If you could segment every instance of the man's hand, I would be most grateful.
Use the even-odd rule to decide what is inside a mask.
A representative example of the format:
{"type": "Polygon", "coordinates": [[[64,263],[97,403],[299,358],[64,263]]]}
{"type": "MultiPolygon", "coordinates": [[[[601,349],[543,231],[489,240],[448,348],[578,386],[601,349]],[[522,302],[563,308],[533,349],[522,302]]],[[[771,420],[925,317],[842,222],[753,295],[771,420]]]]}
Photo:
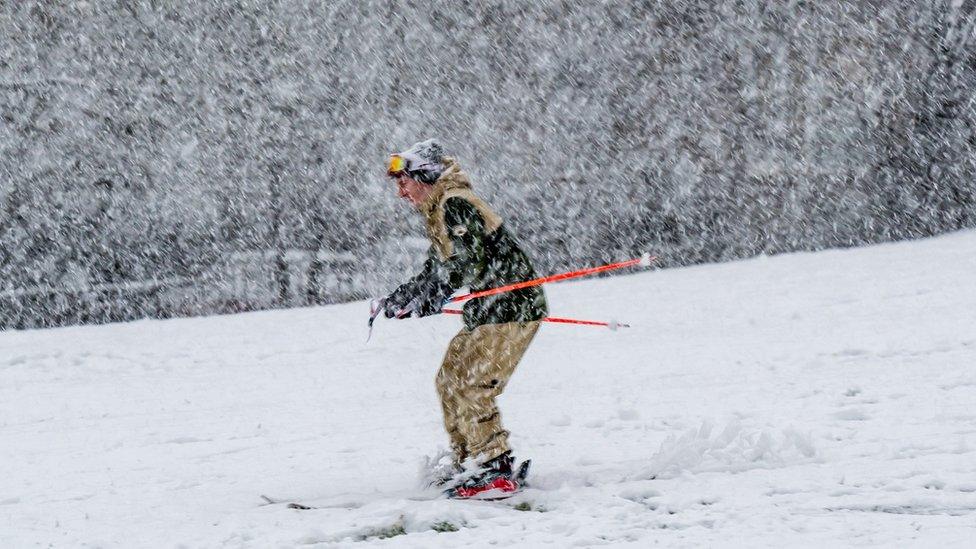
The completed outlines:
{"type": "Polygon", "coordinates": [[[401,319],[411,317],[424,317],[440,313],[447,299],[453,291],[450,285],[445,282],[432,281],[411,289],[410,293],[402,291],[400,287],[388,296],[379,299],[384,315],[388,318],[394,318],[401,319]]]}
{"type": "Polygon", "coordinates": [[[394,318],[401,319],[411,316],[411,310],[413,302],[406,304],[406,305],[399,303],[388,296],[380,299],[382,309],[386,318],[394,318]]]}
{"type": "Polygon", "coordinates": [[[401,319],[413,317],[416,318],[428,316],[441,313],[444,305],[443,299],[439,296],[432,296],[432,298],[426,299],[415,299],[404,305],[400,305],[392,302],[388,299],[384,298],[382,302],[383,311],[386,318],[392,318],[401,319]]]}
{"type": "Polygon", "coordinates": [[[423,300],[415,304],[411,311],[411,316],[423,317],[441,313],[444,303],[443,298],[436,295],[429,299],[423,300]]]}

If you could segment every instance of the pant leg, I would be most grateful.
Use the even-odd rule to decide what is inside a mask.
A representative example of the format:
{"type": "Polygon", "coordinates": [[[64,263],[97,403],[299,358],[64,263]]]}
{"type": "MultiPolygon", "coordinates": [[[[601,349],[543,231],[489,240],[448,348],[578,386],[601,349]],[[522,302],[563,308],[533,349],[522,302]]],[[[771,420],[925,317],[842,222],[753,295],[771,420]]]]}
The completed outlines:
{"type": "Polygon", "coordinates": [[[464,358],[469,342],[471,333],[463,328],[450,342],[436,377],[435,383],[441,404],[444,424],[454,454],[455,464],[459,466],[468,457],[467,444],[458,425],[459,421],[458,410],[459,410],[458,395],[465,373],[464,358]]]}
{"type": "Polygon", "coordinates": [[[540,322],[516,322],[480,326],[471,332],[459,356],[467,374],[459,378],[456,405],[456,425],[465,441],[467,456],[478,456],[479,461],[488,461],[509,450],[508,441],[509,432],[503,428],[496,399],[504,390],[516,367],[539,329],[540,322]]]}

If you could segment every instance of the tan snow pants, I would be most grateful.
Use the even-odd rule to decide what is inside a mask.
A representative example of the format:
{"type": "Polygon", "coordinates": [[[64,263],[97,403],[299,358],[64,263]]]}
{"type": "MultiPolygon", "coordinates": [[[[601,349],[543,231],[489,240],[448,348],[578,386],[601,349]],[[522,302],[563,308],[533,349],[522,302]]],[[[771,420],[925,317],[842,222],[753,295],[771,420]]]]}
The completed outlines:
{"type": "Polygon", "coordinates": [[[436,384],[442,406],[445,426],[458,464],[471,456],[481,462],[488,461],[509,450],[508,443],[509,432],[503,429],[496,399],[504,390],[509,379],[539,329],[540,321],[481,325],[470,331],[463,329],[453,338],[449,345],[436,379],[436,384]]]}

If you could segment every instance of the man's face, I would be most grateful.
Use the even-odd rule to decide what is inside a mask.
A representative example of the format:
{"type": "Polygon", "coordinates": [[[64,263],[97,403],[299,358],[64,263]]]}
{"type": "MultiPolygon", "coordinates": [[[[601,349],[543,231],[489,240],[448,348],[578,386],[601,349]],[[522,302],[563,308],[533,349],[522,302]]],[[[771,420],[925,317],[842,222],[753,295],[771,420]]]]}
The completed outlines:
{"type": "Polygon", "coordinates": [[[428,196],[430,191],[430,186],[415,180],[404,173],[393,178],[397,186],[398,196],[408,201],[416,207],[420,206],[428,196]]]}

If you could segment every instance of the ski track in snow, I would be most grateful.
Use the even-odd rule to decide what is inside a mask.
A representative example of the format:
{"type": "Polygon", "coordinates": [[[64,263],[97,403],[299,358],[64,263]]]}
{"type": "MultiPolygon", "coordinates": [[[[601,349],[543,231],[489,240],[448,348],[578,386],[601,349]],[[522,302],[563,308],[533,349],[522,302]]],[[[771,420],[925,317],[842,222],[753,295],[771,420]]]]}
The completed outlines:
{"type": "Polygon", "coordinates": [[[766,258],[555,285],[548,289],[553,315],[628,321],[635,327],[614,332],[584,327],[544,326],[502,399],[504,418],[518,456],[533,458],[532,488],[504,503],[426,499],[417,486],[420,461],[446,444],[432,380],[442,354],[460,323],[453,317],[378,322],[371,343],[365,344],[366,304],[0,334],[0,547],[248,547],[665,546],[973,546],[976,529],[976,232],[968,231],[922,241],[766,258]],[[316,507],[302,511],[264,502],[261,495],[316,507]]]}

